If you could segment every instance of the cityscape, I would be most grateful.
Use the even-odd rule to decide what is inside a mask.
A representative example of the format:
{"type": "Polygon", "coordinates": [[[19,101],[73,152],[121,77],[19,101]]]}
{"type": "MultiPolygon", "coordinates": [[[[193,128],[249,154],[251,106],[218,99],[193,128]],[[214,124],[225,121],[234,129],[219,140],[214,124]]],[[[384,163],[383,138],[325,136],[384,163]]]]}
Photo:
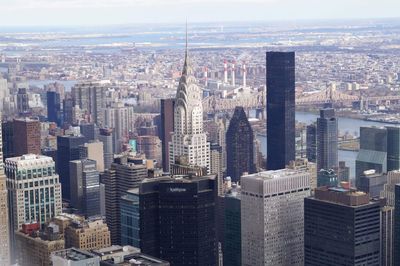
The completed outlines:
{"type": "Polygon", "coordinates": [[[19,0],[0,3],[5,13],[0,23],[0,266],[106,266],[110,265],[177,266],[336,266],[400,266],[400,19],[393,13],[400,5],[393,0],[372,1],[363,5],[354,0],[316,5],[313,11],[308,0],[301,0],[292,6],[288,0],[249,1],[197,0],[162,2],[157,0],[141,1],[110,0],[106,1],[19,0]],[[299,10],[290,18],[286,12],[288,7],[299,10]],[[340,9],[345,7],[360,8],[353,13],[340,9]],[[261,10],[266,10],[270,17],[263,17],[261,10]],[[15,19],[7,12],[15,12],[15,19]]]}

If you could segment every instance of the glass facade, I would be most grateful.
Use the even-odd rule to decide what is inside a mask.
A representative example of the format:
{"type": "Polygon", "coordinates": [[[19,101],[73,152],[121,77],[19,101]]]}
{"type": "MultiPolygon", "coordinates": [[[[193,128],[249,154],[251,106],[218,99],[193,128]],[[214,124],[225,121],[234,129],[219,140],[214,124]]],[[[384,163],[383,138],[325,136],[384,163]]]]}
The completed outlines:
{"type": "Polygon", "coordinates": [[[295,159],[295,52],[267,52],[266,56],[267,66],[266,80],[267,86],[267,154],[267,169],[272,170],[283,169],[291,161],[295,159]]]}
{"type": "Polygon", "coordinates": [[[140,242],[140,237],[139,204],[139,197],[138,190],[136,189],[129,191],[121,197],[120,209],[121,215],[121,245],[130,245],[141,249],[140,242]]]}

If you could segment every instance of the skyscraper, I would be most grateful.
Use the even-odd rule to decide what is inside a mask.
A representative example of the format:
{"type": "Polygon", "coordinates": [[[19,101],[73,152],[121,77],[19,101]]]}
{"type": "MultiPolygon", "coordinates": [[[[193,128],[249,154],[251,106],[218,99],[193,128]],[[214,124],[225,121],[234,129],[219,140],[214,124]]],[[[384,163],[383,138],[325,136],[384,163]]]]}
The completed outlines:
{"type": "Polygon", "coordinates": [[[134,129],[133,116],[133,107],[129,106],[125,106],[121,103],[117,103],[111,107],[107,108],[103,110],[103,115],[104,119],[102,124],[104,127],[113,128],[113,143],[114,153],[121,153],[123,144],[128,143],[129,137],[129,133],[134,129]]]}
{"type": "Polygon", "coordinates": [[[64,199],[70,200],[70,173],[69,162],[72,160],[76,160],[80,159],[79,148],[80,145],[84,144],[84,137],[80,135],[67,135],[65,136],[57,136],[57,171],[60,176],[60,180],[62,184],[63,198],[64,199]]]}
{"type": "Polygon", "coordinates": [[[25,154],[41,154],[41,146],[40,125],[40,121],[27,118],[22,119],[14,119],[13,123],[14,149],[15,156],[21,156],[25,154]]]}
{"type": "Polygon", "coordinates": [[[252,128],[250,124],[244,111],[243,107],[236,107],[233,115],[230,121],[228,129],[226,133],[226,140],[227,162],[227,176],[231,177],[233,182],[239,182],[241,177],[244,173],[251,174],[255,172],[254,155],[254,136],[252,128]]]}
{"type": "Polygon", "coordinates": [[[320,109],[320,116],[317,120],[317,171],[323,169],[327,170],[332,169],[337,169],[338,165],[338,122],[335,116],[334,109],[330,108],[320,109]]]}
{"type": "Polygon", "coordinates": [[[274,170],[283,169],[290,161],[295,160],[295,52],[267,52],[266,56],[267,66],[266,76],[267,98],[267,170],[274,170]]]}
{"type": "Polygon", "coordinates": [[[96,161],[88,159],[84,159],[80,160],[76,160],[70,161],[70,179],[71,201],[71,205],[79,210],[80,213],[86,217],[99,216],[100,214],[100,192],[99,173],[96,168],[96,161]]]}
{"type": "Polygon", "coordinates": [[[101,128],[99,132],[99,140],[103,143],[104,163],[104,169],[109,169],[113,161],[113,154],[114,156],[113,149],[113,140],[112,133],[113,135],[113,130],[109,128],[101,128]]]}
{"type": "Polygon", "coordinates": [[[56,123],[59,126],[61,126],[61,111],[60,94],[54,91],[47,91],[47,113],[48,121],[56,123]]]}
{"type": "Polygon", "coordinates": [[[207,136],[203,131],[203,117],[202,94],[200,88],[196,85],[196,81],[189,60],[188,52],[186,48],[184,65],[177,90],[174,109],[174,131],[170,145],[169,163],[170,165],[175,164],[178,158],[185,157],[185,160],[188,165],[194,165],[200,167],[206,167],[209,172],[210,168],[210,145],[207,141],[207,136]]]}
{"type": "Polygon", "coordinates": [[[102,142],[98,140],[89,143],[85,143],[81,146],[79,147],[80,151],[80,159],[90,159],[96,161],[96,167],[99,172],[103,172],[104,170],[104,157],[103,142],[102,142]]]}
{"type": "Polygon", "coordinates": [[[14,136],[13,121],[4,121],[6,122],[2,122],[2,140],[3,158],[3,162],[6,158],[15,157],[14,146],[14,136]]]}
{"type": "Polygon", "coordinates": [[[400,170],[392,170],[394,171],[389,171],[387,175],[387,182],[388,183],[384,184],[384,189],[380,192],[381,197],[385,197],[387,201],[387,205],[393,207],[395,206],[395,186],[400,183],[400,170]]]}
{"type": "Polygon", "coordinates": [[[398,170],[400,169],[400,127],[392,126],[388,126],[386,127],[387,131],[387,171],[398,170]]]}
{"type": "Polygon", "coordinates": [[[28,114],[29,112],[29,97],[26,88],[20,88],[18,89],[17,98],[17,108],[19,115],[24,116],[28,114]]]}
{"type": "Polygon", "coordinates": [[[85,139],[85,143],[88,143],[95,140],[96,138],[96,128],[95,124],[92,123],[92,124],[89,123],[79,124],[81,134],[83,135],[85,139]]]}
{"type": "Polygon", "coordinates": [[[23,224],[32,223],[38,223],[42,225],[49,221],[54,217],[62,212],[61,185],[59,181],[59,177],[55,171],[55,164],[52,158],[39,155],[30,154],[19,157],[15,157],[6,159],[5,164],[5,171],[7,178],[7,183],[9,203],[10,235],[12,258],[15,258],[15,238],[14,231],[21,229],[23,224]]]}
{"type": "Polygon", "coordinates": [[[316,125],[315,123],[313,124],[307,125],[306,132],[306,156],[308,160],[308,161],[313,162],[315,163],[317,160],[317,132],[316,125]]]}
{"type": "Polygon", "coordinates": [[[215,219],[216,205],[216,183],[215,176],[204,176],[206,177],[182,178],[178,178],[159,183],[159,200],[158,204],[159,212],[160,254],[160,258],[167,260],[173,265],[182,266],[188,265],[209,266],[216,266],[217,258],[216,223],[215,219]]]}
{"type": "Polygon", "coordinates": [[[121,227],[120,198],[125,194],[127,190],[138,187],[140,182],[148,176],[146,165],[139,164],[135,164],[129,161],[127,157],[123,155],[123,157],[116,158],[110,169],[106,170],[102,177],[102,182],[105,186],[106,221],[111,233],[111,240],[112,244],[120,244],[121,236],[121,227]]]}
{"type": "Polygon", "coordinates": [[[174,111],[175,99],[161,99],[161,136],[160,136],[162,143],[162,164],[164,172],[169,172],[169,144],[172,140],[171,136],[174,129],[174,111]]]}
{"type": "Polygon", "coordinates": [[[309,197],[304,200],[304,238],[305,258],[304,265],[309,266],[338,265],[380,265],[381,257],[381,200],[371,201],[369,195],[362,192],[341,188],[332,188],[322,187],[316,189],[314,197],[309,197]]]}
{"type": "Polygon", "coordinates": [[[360,149],[356,159],[356,187],[359,187],[359,178],[364,171],[373,169],[378,173],[387,173],[387,131],[385,128],[377,127],[360,127],[360,149]]]}
{"type": "Polygon", "coordinates": [[[241,199],[240,188],[234,188],[225,194],[223,199],[224,203],[224,209],[223,207],[224,214],[223,243],[223,259],[224,265],[237,266],[241,266],[241,203],[241,199]]]}
{"type": "Polygon", "coordinates": [[[241,229],[242,251],[242,266],[265,265],[273,265],[277,266],[292,265],[303,265],[304,261],[303,252],[304,236],[304,198],[310,196],[310,173],[287,169],[271,170],[241,177],[241,229]]]}
{"type": "Polygon", "coordinates": [[[74,85],[71,90],[72,97],[74,101],[74,106],[79,106],[80,109],[85,111],[89,114],[89,118],[87,122],[98,124],[101,124],[103,121],[103,110],[106,106],[106,100],[105,102],[106,94],[107,89],[110,85],[108,81],[89,81],[85,82],[81,82],[74,85]]]}
{"type": "MultiPolygon", "coordinates": [[[[0,240],[1,238],[0,245],[0,265],[10,265],[10,234],[9,236],[10,230],[9,226],[8,199],[8,195],[6,183],[6,177],[4,173],[3,159],[2,144],[2,135],[1,123],[0,126],[0,240]]],[[[1,114],[0,117],[1,120],[1,114]]]]}

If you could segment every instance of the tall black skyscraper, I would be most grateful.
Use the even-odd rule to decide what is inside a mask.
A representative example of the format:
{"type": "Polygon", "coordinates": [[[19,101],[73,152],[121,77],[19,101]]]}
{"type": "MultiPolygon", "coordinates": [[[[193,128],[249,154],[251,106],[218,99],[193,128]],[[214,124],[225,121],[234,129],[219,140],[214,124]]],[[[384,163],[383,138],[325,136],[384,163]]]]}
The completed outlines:
{"type": "Polygon", "coordinates": [[[316,138],[316,124],[314,123],[306,126],[306,156],[309,162],[316,162],[317,158],[316,138]]]}
{"type": "Polygon", "coordinates": [[[172,138],[171,134],[174,130],[174,113],[175,99],[161,99],[161,123],[160,138],[162,142],[162,163],[164,171],[169,172],[169,142],[171,142],[172,138]]]}
{"type": "Polygon", "coordinates": [[[304,264],[306,266],[341,265],[380,265],[381,257],[381,208],[384,203],[380,200],[370,200],[369,194],[350,190],[343,188],[334,188],[320,187],[315,190],[314,197],[305,198],[304,205],[304,253],[305,255],[304,264]]]}
{"type": "Polygon", "coordinates": [[[60,94],[54,91],[47,91],[47,111],[48,121],[56,123],[59,126],[61,126],[61,109],[60,98],[60,94]]]}
{"type": "Polygon", "coordinates": [[[266,80],[267,86],[267,169],[272,170],[283,169],[290,161],[295,159],[295,52],[267,52],[266,56],[267,66],[266,80]]]}
{"type": "Polygon", "coordinates": [[[228,131],[227,129],[226,138],[227,164],[227,175],[231,177],[232,181],[236,182],[240,181],[242,174],[246,172],[250,174],[255,172],[254,157],[254,137],[252,128],[247,118],[243,107],[236,107],[233,115],[230,121],[228,131]]]}
{"type": "Polygon", "coordinates": [[[337,169],[338,165],[338,122],[335,116],[334,109],[330,108],[320,109],[320,116],[317,120],[317,169],[318,173],[321,169],[329,170],[330,169],[337,169]]]}
{"type": "Polygon", "coordinates": [[[71,135],[64,136],[57,136],[57,172],[59,175],[62,186],[62,195],[63,199],[70,200],[70,169],[69,164],[71,160],[76,160],[80,159],[80,155],[79,148],[80,145],[84,144],[84,137],[80,135],[79,136],[71,135]]]}

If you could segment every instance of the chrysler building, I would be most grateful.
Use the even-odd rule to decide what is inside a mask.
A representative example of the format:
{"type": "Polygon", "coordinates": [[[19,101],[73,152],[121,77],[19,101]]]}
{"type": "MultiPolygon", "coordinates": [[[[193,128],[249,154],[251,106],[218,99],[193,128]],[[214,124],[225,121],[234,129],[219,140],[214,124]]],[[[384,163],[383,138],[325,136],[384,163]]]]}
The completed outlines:
{"type": "MultiPolygon", "coordinates": [[[[177,91],[174,110],[174,131],[172,134],[172,142],[170,142],[170,147],[169,162],[170,166],[174,164],[178,165],[202,168],[206,168],[208,174],[210,170],[210,145],[207,141],[207,137],[203,130],[203,118],[202,95],[202,91],[197,85],[189,60],[187,44],[187,33],[186,35],[186,46],[185,59],[183,68],[177,91]]],[[[179,173],[171,173],[175,174],[179,173]]]]}

